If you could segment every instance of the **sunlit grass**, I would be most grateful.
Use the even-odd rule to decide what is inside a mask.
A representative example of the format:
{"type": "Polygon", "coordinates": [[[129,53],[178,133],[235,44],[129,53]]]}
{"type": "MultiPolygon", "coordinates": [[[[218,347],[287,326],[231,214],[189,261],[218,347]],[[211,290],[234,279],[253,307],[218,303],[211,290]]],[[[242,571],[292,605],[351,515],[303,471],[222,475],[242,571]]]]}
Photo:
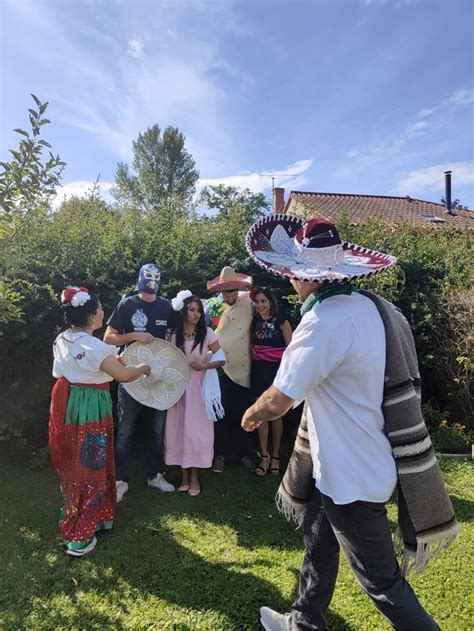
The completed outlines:
{"type": "MultiPolygon", "coordinates": [[[[10,458],[3,468],[0,495],[2,545],[0,549],[0,629],[203,629],[259,629],[258,610],[264,603],[284,612],[293,600],[302,555],[301,535],[277,513],[273,500],[278,481],[271,477],[260,479],[240,469],[230,469],[221,475],[205,473],[202,480],[203,493],[197,499],[179,494],[166,494],[147,488],[141,475],[135,477],[119,509],[114,531],[101,536],[96,550],[88,557],[77,559],[66,556],[56,530],[60,497],[56,475],[49,469],[26,469],[10,458]]],[[[443,461],[443,471],[463,528],[462,535],[448,553],[421,575],[410,579],[417,594],[444,631],[461,631],[471,628],[474,613],[471,596],[474,529],[472,524],[474,495],[474,468],[472,463],[443,461]]],[[[346,564],[342,562],[336,591],[331,607],[329,630],[386,630],[390,628],[356,584],[346,564]]],[[[171,470],[169,477],[177,482],[178,470],[171,470]]],[[[392,521],[396,518],[395,506],[388,509],[392,521]]]]}

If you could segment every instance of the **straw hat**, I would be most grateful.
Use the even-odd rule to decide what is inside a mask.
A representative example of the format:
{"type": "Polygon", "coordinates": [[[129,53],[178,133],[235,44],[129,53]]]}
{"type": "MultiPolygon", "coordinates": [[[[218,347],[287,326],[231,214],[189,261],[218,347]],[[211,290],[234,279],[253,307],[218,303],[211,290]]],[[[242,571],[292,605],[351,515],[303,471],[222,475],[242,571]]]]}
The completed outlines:
{"type": "Polygon", "coordinates": [[[308,221],[293,215],[276,213],[265,216],[252,225],[246,236],[246,247],[251,257],[263,268],[277,275],[302,281],[327,282],[342,282],[367,277],[382,272],[395,264],[397,259],[390,255],[347,242],[342,242],[335,226],[324,218],[314,218],[308,221]]]}
{"type": "Polygon", "coordinates": [[[252,284],[252,277],[242,273],[237,273],[231,266],[225,266],[222,270],[219,276],[217,276],[213,279],[207,282],[207,290],[212,293],[228,290],[247,290],[251,288],[252,284]]]}
{"type": "Polygon", "coordinates": [[[151,366],[152,371],[149,377],[141,377],[136,381],[122,384],[128,393],[141,404],[159,410],[165,410],[173,406],[182,396],[186,388],[189,377],[189,369],[187,359],[183,352],[173,344],[161,339],[156,339],[150,344],[135,342],[126,348],[123,355],[127,365],[137,365],[141,363],[145,363],[151,366]]]}

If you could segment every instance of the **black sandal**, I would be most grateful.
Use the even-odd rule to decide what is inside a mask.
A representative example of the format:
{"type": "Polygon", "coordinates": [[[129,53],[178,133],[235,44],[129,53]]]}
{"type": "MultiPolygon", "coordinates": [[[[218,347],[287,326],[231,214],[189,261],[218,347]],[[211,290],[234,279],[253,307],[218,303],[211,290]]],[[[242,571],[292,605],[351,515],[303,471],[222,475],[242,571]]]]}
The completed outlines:
{"type": "Polygon", "coordinates": [[[263,455],[262,453],[261,458],[261,460],[259,465],[255,470],[255,474],[260,477],[261,477],[265,476],[268,472],[270,464],[270,461],[268,461],[268,464],[266,468],[262,465],[262,462],[264,458],[270,459],[269,458],[269,454],[263,455]]]}
{"type": "MultiPolygon", "coordinates": [[[[269,473],[272,475],[276,476],[280,475],[280,468],[278,467],[272,467],[269,469],[269,473]]],[[[271,460],[275,460],[279,461],[280,459],[281,458],[277,457],[272,456],[271,460]]]]}

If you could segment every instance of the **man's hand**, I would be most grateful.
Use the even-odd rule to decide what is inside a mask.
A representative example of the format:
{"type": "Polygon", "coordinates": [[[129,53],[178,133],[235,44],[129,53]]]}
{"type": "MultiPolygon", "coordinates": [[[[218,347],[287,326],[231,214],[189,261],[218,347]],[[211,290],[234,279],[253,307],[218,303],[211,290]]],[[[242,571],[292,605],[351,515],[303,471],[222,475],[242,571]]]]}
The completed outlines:
{"type": "Polygon", "coordinates": [[[248,414],[249,410],[247,410],[242,419],[241,424],[242,428],[246,431],[249,432],[253,431],[259,427],[262,423],[262,421],[257,420],[253,419],[254,415],[249,415],[247,418],[247,412],[248,414]]]}
{"type": "Polygon", "coordinates": [[[153,342],[155,338],[152,334],[145,332],[135,332],[134,335],[135,341],[145,344],[149,344],[153,342]]]}
{"type": "Polygon", "coordinates": [[[274,420],[283,416],[292,406],[294,400],[281,393],[278,389],[272,385],[267,389],[251,407],[247,409],[242,418],[241,425],[244,430],[249,432],[254,430],[260,426],[262,422],[274,420]]]}

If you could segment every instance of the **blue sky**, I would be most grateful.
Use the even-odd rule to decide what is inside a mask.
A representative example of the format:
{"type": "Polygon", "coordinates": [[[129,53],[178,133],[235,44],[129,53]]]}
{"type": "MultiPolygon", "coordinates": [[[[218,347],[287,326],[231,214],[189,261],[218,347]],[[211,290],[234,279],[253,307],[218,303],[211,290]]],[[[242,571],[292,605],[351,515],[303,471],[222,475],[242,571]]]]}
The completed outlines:
{"type": "Polygon", "coordinates": [[[84,191],[99,174],[105,195],[111,189],[117,161],[131,162],[132,140],[151,124],[178,126],[183,131],[201,174],[201,184],[223,182],[270,193],[272,173],[278,176],[275,183],[288,189],[362,194],[405,195],[438,202],[444,191],[444,169],[453,169],[453,196],[474,209],[474,159],[473,2],[469,0],[291,0],[188,0],[0,0],[2,81],[1,86],[1,159],[19,142],[12,128],[27,126],[27,109],[32,106],[30,92],[49,102],[48,115],[52,122],[43,135],[67,163],[61,194],[84,191]]]}

